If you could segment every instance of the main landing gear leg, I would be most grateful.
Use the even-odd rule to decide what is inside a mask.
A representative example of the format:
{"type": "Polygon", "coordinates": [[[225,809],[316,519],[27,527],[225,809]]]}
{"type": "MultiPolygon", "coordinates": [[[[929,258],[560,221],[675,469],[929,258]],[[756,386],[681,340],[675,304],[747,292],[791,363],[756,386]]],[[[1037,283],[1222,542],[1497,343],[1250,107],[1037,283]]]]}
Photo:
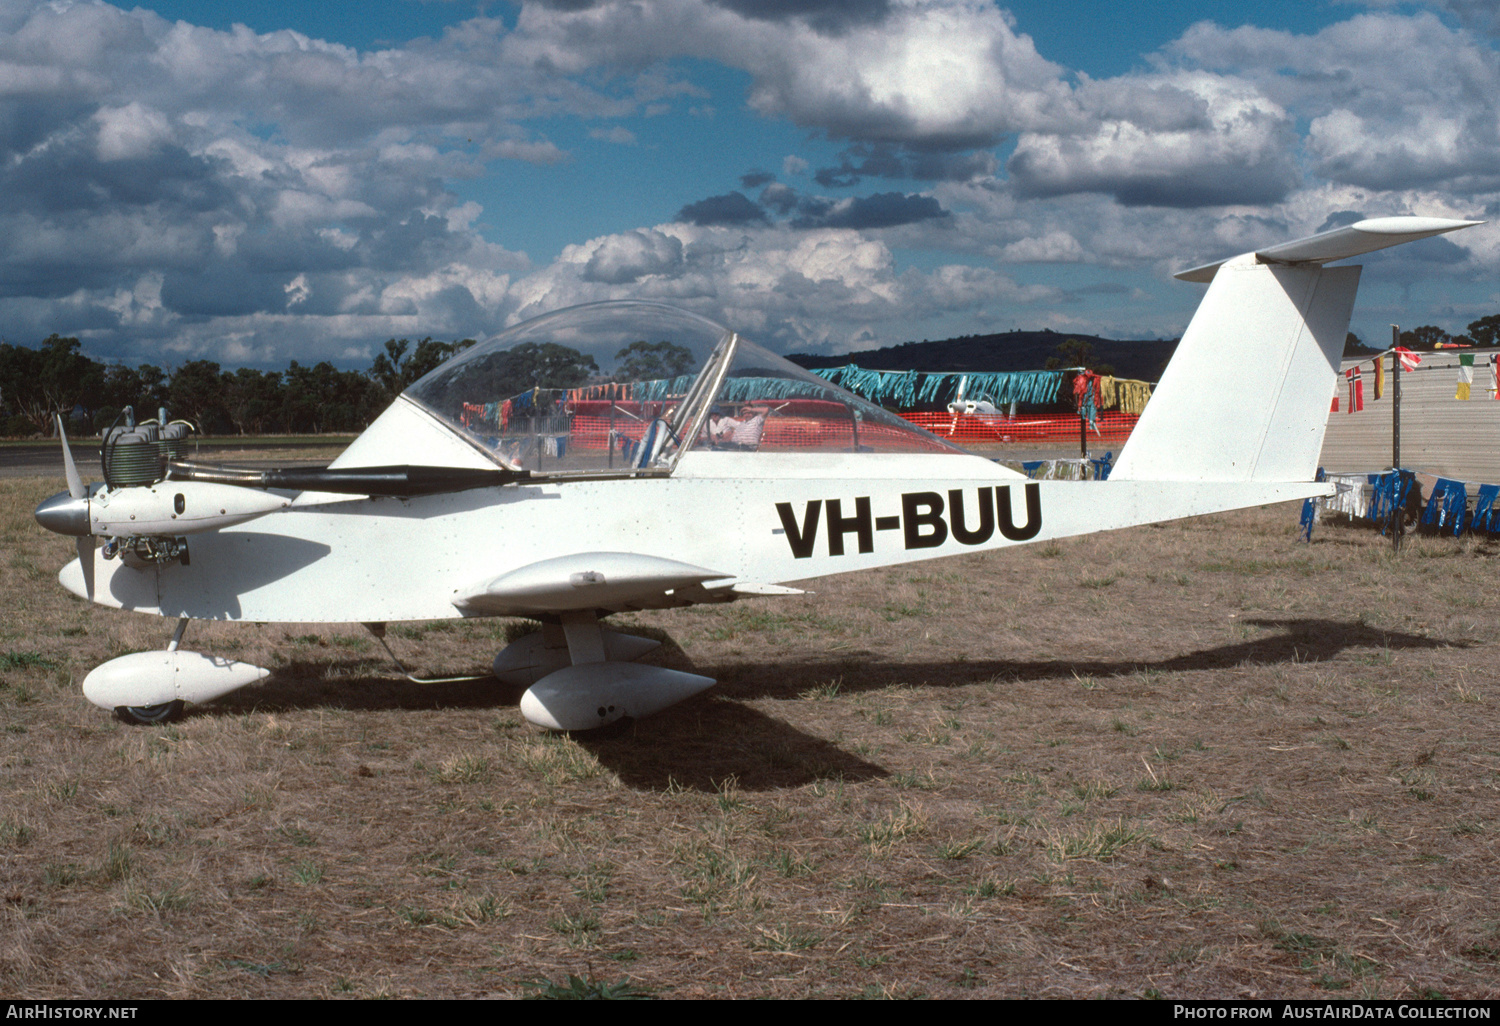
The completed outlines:
{"type": "Polygon", "coordinates": [[[665,709],[714,684],[713,678],[629,661],[657,647],[660,643],[603,628],[593,610],[561,613],[558,624],[543,623],[543,631],[518,640],[495,657],[495,677],[514,684],[530,685],[520,701],[521,712],[530,722],[553,730],[576,731],[603,726],[627,716],[640,718],[665,709]]]}

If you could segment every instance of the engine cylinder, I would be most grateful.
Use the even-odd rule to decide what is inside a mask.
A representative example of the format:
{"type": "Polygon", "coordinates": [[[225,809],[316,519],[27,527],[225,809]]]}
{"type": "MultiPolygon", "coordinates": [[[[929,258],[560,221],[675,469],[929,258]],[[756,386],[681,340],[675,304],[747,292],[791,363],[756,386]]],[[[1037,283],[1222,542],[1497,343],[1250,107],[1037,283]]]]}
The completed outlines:
{"type": "Polygon", "coordinates": [[[143,425],[133,429],[111,429],[105,433],[102,449],[105,476],[112,486],[128,486],[151,484],[165,477],[166,461],[166,450],[159,441],[156,425],[143,425]]]}

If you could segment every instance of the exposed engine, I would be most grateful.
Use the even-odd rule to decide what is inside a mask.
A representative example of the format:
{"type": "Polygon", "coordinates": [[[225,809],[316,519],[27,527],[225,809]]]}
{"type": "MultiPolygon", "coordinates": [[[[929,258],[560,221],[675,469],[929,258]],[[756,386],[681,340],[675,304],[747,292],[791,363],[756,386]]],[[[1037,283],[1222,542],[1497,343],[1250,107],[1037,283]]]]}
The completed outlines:
{"type": "MultiPolygon", "coordinates": [[[[168,421],[166,409],[160,409],[156,420],[135,424],[133,407],[127,407],[121,416],[125,422],[108,428],[102,436],[101,458],[105,489],[94,496],[94,503],[107,509],[112,494],[123,488],[154,485],[166,479],[169,462],[183,460],[188,456],[188,441],[194,430],[193,425],[184,420],[168,421]]],[[[187,539],[181,536],[154,534],[112,536],[100,554],[107,560],[119,557],[128,565],[138,568],[181,561],[186,566],[189,562],[187,539]]],[[[178,493],[173,500],[176,515],[185,513],[185,495],[178,493]]]]}

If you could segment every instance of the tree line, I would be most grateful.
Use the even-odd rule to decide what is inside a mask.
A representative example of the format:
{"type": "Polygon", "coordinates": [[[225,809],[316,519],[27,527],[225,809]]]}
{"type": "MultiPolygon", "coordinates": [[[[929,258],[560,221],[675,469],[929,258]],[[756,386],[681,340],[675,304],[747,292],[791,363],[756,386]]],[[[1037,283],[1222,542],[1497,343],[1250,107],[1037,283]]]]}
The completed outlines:
{"type": "MultiPolygon", "coordinates": [[[[33,348],[0,341],[0,434],[12,437],[53,434],[55,418],[61,414],[73,433],[100,433],[117,421],[126,405],[134,408],[138,421],[154,419],[163,407],[171,419],[189,421],[203,433],[220,435],[352,433],[361,431],[404,390],[451,357],[476,344],[472,338],[445,342],[431,338],[387,340],[366,371],[339,370],[327,360],[307,367],[294,360],[284,372],[246,368],[226,370],[213,360],[190,360],[169,371],[150,363],[133,367],[98,362],[81,353],[80,339],[53,334],[33,348]]],[[[554,343],[527,343],[484,356],[479,379],[495,399],[507,398],[531,388],[570,389],[597,379],[601,371],[591,356],[554,343]]],[[[668,343],[640,340],[618,351],[616,376],[626,380],[671,377],[689,372],[694,362],[688,349],[668,343]]]]}
{"type": "Polygon", "coordinates": [[[155,418],[160,407],[168,410],[171,418],[189,421],[208,434],[230,434],[351,432],[364,428],[406,386],[473,341],[441,342],[427,337],[413,345],[408,339],[390,339],[367,371],[344,371],[325,361],[308,366],[293,360],[285,371],[263,371],[252,368],[225,369],[211,360],[190,360],[169,371],[148,362],[134,367],[99,362],[81,353],[80,339],[53,334],[34,348],[0,341],[0,432],[8,436],[52,435],[55,416],[62,415],[74,431],[98,433],[115,422],[126,406],[134,407],[138,421],[155,418]]]}
{"type": "MultiPolygon", "coordinates": [[[[1427,351],[1449,347],[1470,347],[1491,348],[1500,346],[1500,314],[1485,317],[1468,324],[1466,332],[1454,335],[1437,326],[1427,325],[1400,332],[1398,336],[1398,345],[1414,351],[1427,351]]],[[[1384,351],[1384,345],[1368,346],[1350,332],[1345,351],[1346,357],[1384,351]]]]}

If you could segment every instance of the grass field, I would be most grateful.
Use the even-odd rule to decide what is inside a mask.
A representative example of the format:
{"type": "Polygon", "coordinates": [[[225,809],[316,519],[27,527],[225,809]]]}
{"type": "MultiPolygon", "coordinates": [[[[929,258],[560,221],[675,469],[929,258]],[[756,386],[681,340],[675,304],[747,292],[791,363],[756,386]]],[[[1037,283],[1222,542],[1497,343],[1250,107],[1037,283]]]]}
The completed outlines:
{"type": "MultiPolygon", "coordinates": [[[[0,891],[0,991],[12,997],[479,997],[604,990],[669,997],[1500,997],[1500,910],[1493,893],[1500,819],[1500,548],[1476,542],[1413,538],[1399,559],[1373,531],[1324,526],[1310,546],[1296,539],[1296,508],[1284,506],[820,581],[813,596],[612,619],[665,642],[654,660],[719,678],[718,686],[667,713],[596,736],[546,735],[521,720],[514,690],[493,684],[416,685],[397,677],[359,627],[194,624],[186,646],[275,667],[273,677],[162,728],[127,727],[82,699],[78,682],[100,660],[166,643],[171,623],[87,606],[54,581],[73,544],[34,525],[30,511],[60,480],[0,480],[0,891]]],[[[390,643],[421,674],[480,671],[523,621],[392,627],[390,643]]]]}

